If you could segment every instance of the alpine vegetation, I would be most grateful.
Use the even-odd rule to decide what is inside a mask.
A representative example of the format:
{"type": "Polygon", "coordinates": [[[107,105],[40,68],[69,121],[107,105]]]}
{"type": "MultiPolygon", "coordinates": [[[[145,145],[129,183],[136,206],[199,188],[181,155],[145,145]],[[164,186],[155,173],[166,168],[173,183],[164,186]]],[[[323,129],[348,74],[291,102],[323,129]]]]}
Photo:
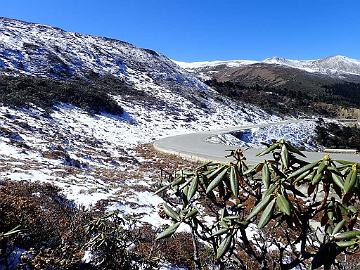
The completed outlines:
{"type": "Polygon", "coordinates": [[[221,269],[247,269],[251,264],[251,269],[317,269],[321,267],[328,269],[335,265],[346,268],[352,265],[344,255],[357,253],[360,245],[360,235],[357,206],[359,199],[360,164],[339,160],[334,160],[327,154],[320,160],[309,163],[303,160],[304,154],[285,141],[281,140],[270,145],[257,155],[261,156],[271,153],[273,158],[267,159],[254,166],[249,166],[241,149],[231,152],[230,161],[225,164],[209,162],[198,167],[194,170],[180,170],[169,179],[169,183],[157,191],[167,202],[163,204],[163,210],[168,219],[172,221],[156,238],[163,239],[172,236],[182,224],[187,224],[193,236],[194,252],[193,256],[196,269],[206,269],[208,262],[199,257],[196,241],[205,242],[211,248],[215,263],[221,269]]]}
{"type": "Polygon", "coordinates": [[[337,119],[316,120],[319,116],[355,118],[359,116],[359,64],[356,60],[340,57],[310,61],[271,59],[263,61],[219,61],[215,63],[187,64],[175,62],[159,52],[137,47],[124,41],[66,31],[55,27],[0,17],[0,269],[70,269],[273,269],[354,267],[360,239],[358,216],[360,166],[356,152],[359,133],[356,119],[341,122],[337,119]],[[338,158],[342,153],[327,155],[317,161],[325,147],[352,147],[351,163],[338,158]],[[198,158],[224,160],[224,147],[231,150],[227,162],[198,163],[198,158]],[[158,147],[161,140],[170,142],[167,149],[158,147]],[[263,148],[263,141],[267,148],[256,157],[257,148],[263,148]]]}

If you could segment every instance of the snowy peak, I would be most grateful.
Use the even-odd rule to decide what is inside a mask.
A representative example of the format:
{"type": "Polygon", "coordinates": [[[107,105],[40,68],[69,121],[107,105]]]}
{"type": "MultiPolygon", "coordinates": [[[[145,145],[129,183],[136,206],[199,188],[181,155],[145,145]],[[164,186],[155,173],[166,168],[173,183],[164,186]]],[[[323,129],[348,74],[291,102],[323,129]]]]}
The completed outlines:
{"type": "Polygon", "coordinates": [[[292,60],[279,57],[275,57],[269,58],[264,60],[263,63],[282,65],[304,70],[308,72],[313,72],[326,74],[331,75],[351,74],[356,75],[360,75],[360,61],[346,57],[346,56],[337,55],[335,56],[331,56],[316,60],[292,60]]]}
{"type": "Polygon", "coordinates": [[[339,55],[335,56],[325,58],[315,61],[314,60],[314,64],[321,68],[339,72],[340,73],[346,73],[360,75],[360,60],[358,60],[339,55]]]}
{"type": "Polygon", "coordinates": [[[268,64],[294,68],[306,71],[312,73],[318,73],[336,77],[341,77],[341,75],[360,75],[360,60],[352,59],[345,56],[337,55],[315,60],[294,60],[281,57],[274,57],[268,58],[262,61],[242,60],[220,61],[209,61],[188,63],[175,61],[181,67],[191,72],[200,74],[200,77],[210,76],[220,70],[223,69],[244,67],[255,64],[268,64]]]}
{"type": "Polygon", "coordinates": [[[352,62],[360,64],[360,60],[353,59],[342,55],[334,55],[336,56],[332,56],[326,57],[318,60],[316,61],[333,62],[352,62]]]}
{"type": "Polygon", "coordinates": [[[192,62],[184,62],[178,61],[172,60],[181,67],[185,69],[195,69],[209,67],[223,66],[222,65],[229,67],[239,67],[241,66],[253,64],[258,62],[259,61],[245,60],[236,60],[216,61],[212,61],[192,62]]]}
{"type": "Polygon", "coordinates": [[[246,66],[257,63],[257,61],[245,60],[236,60],[218,61],[214,61],[192,62],[182,62],[173,60],[177,65],[191,73],[196,74],[196,76],[205,81],[206,80],[210,80],[213,76],[215,74],[219,71],[224,69],[233,68],[237,68],[246,66]]]}
{"type": "Polygon", "coordinates": [[[306,62],[306,60],[295,60],[287,59],[283,57],[270,57],[272,58],[267,58],[260,63],[273,64],[282,65],[286,65],[294,67],[298,67],[302,64],[299,63],[306,62]]]}

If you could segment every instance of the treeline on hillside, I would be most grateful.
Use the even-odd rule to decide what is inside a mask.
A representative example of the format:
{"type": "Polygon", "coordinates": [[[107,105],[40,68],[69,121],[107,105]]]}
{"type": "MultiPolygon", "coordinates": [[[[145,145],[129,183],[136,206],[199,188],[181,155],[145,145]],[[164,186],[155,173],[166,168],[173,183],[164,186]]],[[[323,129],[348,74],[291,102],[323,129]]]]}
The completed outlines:
{"type": "Polygon", "coordinates": [[[231,98],[259,106],[266,111],[272,113],[290,114],[295,115],[299,113],[317,114],[327,116],[337,116],[338,108],[343,107],[359,107],[360,103],[360,84],[353,84],[349,83],[332,85],[323,87],[323,91],[315,92],[307,92],[290,89],[286,87],[279,87],[261,86],[257,84],[254,86],[246,86],[240,83],[232,82],[220,82],[214,79],[204,82],[208,85],[213,88],[218,92],[231,98]],[[359,91],[353,99],[350,93],[359,91]],[[352,88],[347,88],[350,84],[352,88]],[[333,106],[324,106],[328,104],[333,106]]]}
{"type": "Polygon", "coordinates": [[[43,78],[28,76],[12,76],[0,75],[0,103],[7,106],[20,107],[25,107],[33,104],[46,110],[49,111],[58,103],[67,103],[81,108],[91,113],[96,113],[105,112],[117,115],[122,114],[123,110],[113,98],[108,94],[135,94],[136,91],[122,81],[113,77],[101,77],[97,75],[92,75],[91,79],[87,80],[80,78],[74,79],[67,81],[47,78],[43,78]]]}
{"type": "Polygon", "coordinates": [[[360,150],[360,128],[357,126],[341,126],[335,123],[326,123],[320,120],[316,127],[315,132],[315,138],[318,143],[323,146],[327,148],[354,149],[360,150]]]}

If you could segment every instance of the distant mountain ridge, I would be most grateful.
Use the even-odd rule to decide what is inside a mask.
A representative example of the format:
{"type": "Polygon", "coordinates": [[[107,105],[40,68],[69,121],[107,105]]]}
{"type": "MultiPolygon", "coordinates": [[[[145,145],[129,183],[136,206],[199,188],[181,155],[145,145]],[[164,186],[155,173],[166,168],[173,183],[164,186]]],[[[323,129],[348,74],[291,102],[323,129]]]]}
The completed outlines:
{"type": "Polygon", "coordinates": [[[289,67],[305,71],[311,73],[317,73],[334,77],[340,78],[343,76],[347,76],[351,75],[360,76],[360,60],[353,59],[345,56],[337,55],[315,60],[293,60],[280,57],[276,57],[268,58],[262,61],[242,60],[215,61],[195,62],[185,62],[173,61],[178,64],[178,65],[192,73],[197,74],[201,78],[210,78],[214,74],[225,69],[237,68],[249,66],[256,64],[273,65],[284,67],[289,67]]]}
{"type": "Polygon", "coordinates": [[[331,56],[316,60],[291,60],[283,58],[275,57],[266,59],[262,62],[265,63],[290,66],[291,67],[304,70],[308,72],[316,72],[330,75],[349,74],[356,75],[360,75],[360,60],[353,59],[345,56],[337,55],[335,56],[331,56]]]}

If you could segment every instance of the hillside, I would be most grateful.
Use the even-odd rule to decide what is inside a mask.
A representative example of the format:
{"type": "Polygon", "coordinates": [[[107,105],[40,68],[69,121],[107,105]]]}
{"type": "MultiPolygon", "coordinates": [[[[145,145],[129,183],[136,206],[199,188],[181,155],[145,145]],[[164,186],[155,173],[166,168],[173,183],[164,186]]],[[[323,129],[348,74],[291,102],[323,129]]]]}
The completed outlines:
{"type": "Polygon", "coordinates": [[[160,158],[153,155],[149,147],[141,145],[165,136],[257,122],[275,121],[279,119],[254,106],[235,101],[220,94],[163,55],[151,50],[138,48],[128,43],[106,38],[79,34],[48,26],[1,18],[0,23],[0,122],[0,145],[1,177],[5,180],[25,180],[51,183],[63,189],[64,194],[78,205],[89,207],[98,204],[121,209],[126,212],[147,213],[145,220],[155,225],[160,225],[156,207],[161,199],[151,193],[158,178],[160,158]]]}
{"type": "MultiPolygon", "coordinates": [[[[292,95],[302,98],[335,91],[335,98],[342,95],[349,104],[358,84],[349,82],[348,92],[344,92],[341,78],[316,72],[310,76],[305,70],[279,64],[242,61],[191,64],[175,63],[163,54],[149,49],[143,49],[122,41],[70,32],[54,27],[0,17],[0,191],[1,232],[9,231],[19,224],[22,231],[8,243],[7,254],[0,259],[0,269],[16,269],[14,265],[24,259],[37,263],[33,269],[65,269],[82,269],[89,261],[101,269],[117,269],[120,260],[129,258],[120,252],[135,254],[136,260],[127,263],[138,268],[143,258],[148,264],[153,262],[162,269],[176,269],[172,265],[190,268],[192,263],[189,228],[181,225],[177,235],[160,243],[154,240],[162,225],[171,223],[171,219],[163,219],[163,197],[154,193],[174,171],[185,168],[197,168],[199,164],[168,154],[159,153],[151,144],[154,140],[168,136],[250,124],[271,123],[295,116],[304,117],[304,113],[323,114],[322,110],[316,111],[306,102],[301,108],[292,95]],[[138,224],[136,238],[130,231],[132,224],[120,219],[122,231],[113,227],[117,218],[131,216],[138,224]],[[106,248],[97,254],[93,244],[95,240],[106,248]],[[119,251],[117,243],[126,236],[127,246],[119,251]],[[289,86],[299,88],[298,95],[285,89],[289,86]],[[330,81],[335,90],[323,88],[330,81]],[[91,229],[98,235],[92,238],[91,229]],[[262,97],[269,94],[269,102],[262,97]],[[111,239],[104,245],[106,236],[111,239]],[[110,216],[113,211],[120,216],[110,216]],[[297,109],[290,112],[288,106],[297,109]],[[101,221],[102,214],[108,215],[101,221]]],[[[259,133],[253,132],[252,145],[259,145],[265,135],[276,139],[288,135],[291,141],[310,149],[318,149],[309,134],[314,133],[315,121],[310,119],[306,124],[283,125],[277,130],[268,130],[266,126],[259,133]]],[[[214,260],[203,243],[199,242],[203,256],[210,266],[214,260]]],[[[250,233],[257,232],[257,228],[250,228],[250,233]]],[[[134,269],[128,265],[122,269],[134,269]]],[[[344,76],[357,75],[340,73],[344,76]]]]}
{"type": "Polygon", "coordinates": [[[196,75],[219,93],[240,101],[256,105],[271,113],[290,114],[294,115],[304,113],[310,115],[321,115],[329,117],[348,117],[359,118],[360,98],[358,89],[360,89],[360,61],[341,56],[335,56],[317,60],[290,60],[277,57],[266,59],[260,62],[254,62],[241,60],[235,61],[225,61],[185,63],[177,63],[196,75]]]}
{"type": "MultiPolygon", "coordinates": [[[[102,81],[104,77],[123,82],[133,89],[144,92],[157,99],[158,103],[163,105],[165,110],[169,110],[169,115],[186,113],[190,113],[189,118],[195,118],[196,112],[216,115],[219,107],[228,108],[235,117],[228,117],[231,125],[235,119],[243,118],[229,101],[217,101],[218,94],[195,77],[179,67],[163,55],[151,50],[138,48],[126,42],[69,32],[53,27],[1,18],[0,23],[0,73],[5,76],[16,75],[33,76],[58,80],[83,80],[108,85],[102,81]]],[[[239,108],[245,107],[239,103],[239,108]]],[[[110,94],[112,86],[108,90],[110,94]]]]}
{"type": "MultiPolygon", "coordinates": [[[[157,139],[166,136],[256,122],[275,121],[279,119],[254,106],[234,101],[220,94],[205,84],[196,77],[178,66],[165,56],[152,50],[138,48],[126,42],[65,31],[58,28],[0,17],[0,178],[0,187],[3,192],[9,184],[17,191],[11,200],[20,203],[26,200],[28,207],[26,211],[21,211],[21,221],[11,217],[12,222],[19,224],[28,232],[35,232],[42,239],[53,239],[46,231],[47,226],[64,222],[57,216],[48,216],[42,209],[53,207],[53,203],[43,206],[44,202],[54,196],[74,207],[63,214],[69,218],[80,209],[97,214],[109,210],[120,211],[121,215],[136,215],[142,227],[146,225],[154,238],[153,226],[157,228],[165,221],[158,215],[159,205],[163,200],[153,192],[159,187],[162,170],[172,171],[182,166],[192,164],[172,156],[159,154],[148,144],[157,139]],[[40,219],[24,221],[33,215],[33,211],[41,213],[40,219]],[[39,204],[35,194],[47,193],[39,204]],[[54,185],[57,191],[50,196],[49,185],[54,185]],[[31,188],[40,192],[30,192],[31,188]]],[[[38,259],[43,260],[45,255],[36,247],[39,243],[37,236],[27,234],[28,240],[18,243],[18,247],[27,248],[29,242],[39,253],[38,259]]],[[[49,252],[57,250],[68,238],[58,242],[46,241],[49,252]]],[[[13,215],[11,206],[4,206],[8,201],[4,199],[1,203],[2,216],[13,215]]],[[[173,260],[164,246],[161,257],[167,262],[173,260]]],[[[81,260],[85,250],[78,250],[71,255],[81,260]]],[[[4,231],[11,229],[12,224],[5,224],[0,221],[0,228],[4,231]]],[[[58,235],[60,239],[73,232],[63,232],[58,235]]],[[[55,207],[63,207],[57,200],[55,207]]],[[[0,268],[7,267],[0,260],[0,268]]],[[[64,254],[59,254],[57,258],[63,258],[64,254]]]]}

